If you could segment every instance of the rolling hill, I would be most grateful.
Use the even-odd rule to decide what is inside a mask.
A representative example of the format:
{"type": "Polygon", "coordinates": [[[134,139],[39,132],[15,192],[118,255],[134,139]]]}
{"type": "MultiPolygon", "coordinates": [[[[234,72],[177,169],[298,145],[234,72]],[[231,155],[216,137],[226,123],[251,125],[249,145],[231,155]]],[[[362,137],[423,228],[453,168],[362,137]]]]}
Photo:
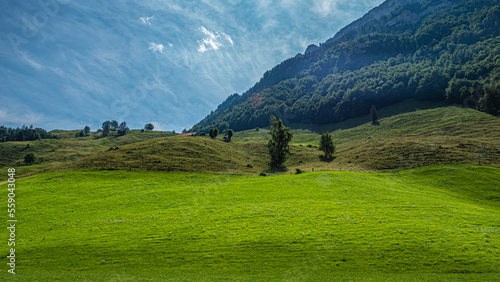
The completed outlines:
{"type": "MultiPolygon", "coordinates": [[[[427,109],[400,114],[390,115],[402,108],[407,110],[409,106],[404,102],[381,111],[380,124],[375,126],[367,121],[351,128],[348,127],[360,121],[348,121],[349,124],[338,124],[315,127],[308,129],[297,129],[291,147],[291,158],[285,163],[288,172],[294,172],[296,168],[304,171],[331,170],[372,171],[399,169],[441,163],[472,163],[493,166],[500,166],[500,120],[490,115],[471,109],[452,106],[427,109]],[[321,152],[313,146],[319,146],[320,132],[333,130],[332,135],[337,148],[334,159],[326,161],[320,158],[321,152]]],[[[268,130],[261,129],[235,133],[233,141],[228,143],[206,137],[171,137],[155,139],[123,146],[115,150],[102,150],[90,156],[74,161],[72,168],[120,169],[243,174],[258,174],[262,172],[269,172],[269,160],[267,144],[269,137],[268,130]]],[[[369,120],[368,116],[359,119],[369,120]]]]}

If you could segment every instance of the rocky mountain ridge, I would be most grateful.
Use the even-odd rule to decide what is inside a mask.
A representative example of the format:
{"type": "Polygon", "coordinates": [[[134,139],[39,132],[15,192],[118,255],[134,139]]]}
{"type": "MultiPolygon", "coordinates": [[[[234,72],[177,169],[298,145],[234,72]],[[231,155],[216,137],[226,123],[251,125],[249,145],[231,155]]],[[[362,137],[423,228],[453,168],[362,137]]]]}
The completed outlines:
{"type": "Polygon", "coordinates": [[[323,45],[330,45],[345,42],[353,39],[364,34],[377,33],[400,31],[411,29],[425,17],[442,8],[455,4],[461,1],[437,0],[439,1],[417,0],[389,0],[384,2],[370,11],[361,18],[343,28],[332,38],[326,41],[323,45]]]}

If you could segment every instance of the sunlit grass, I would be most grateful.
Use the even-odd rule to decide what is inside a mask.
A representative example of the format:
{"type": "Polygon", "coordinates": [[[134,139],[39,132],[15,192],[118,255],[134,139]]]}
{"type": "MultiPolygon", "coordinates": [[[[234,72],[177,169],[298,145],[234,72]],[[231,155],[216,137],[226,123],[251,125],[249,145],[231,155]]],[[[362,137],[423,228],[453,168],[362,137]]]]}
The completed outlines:
{"type": "MultiPolygon", "coordinates": [[[[362,278],[378,277],[377,281],[382,281],[383,273],[389,273],[397,280],[398,274],[419,277],[455,277],[448,275],[438,276],[428,273],[491,273],[480,277],[497,278],[500,262],[500,169],[473,165],[440,165],[400,171],[394,173],[324,172],[263,177],[250,176],[127,171],[64,170],[45,173],[18,180],[16,197],[18,221],[17,276],[38,279],[61,277],[78,277],[85,279],[119,277],[143,277],[154,279],[178,278],[197,280],[217,277],[226,278],[248,277],[261,280],[284,278],[309,280],[357,277],[362,278]]],[[[5,230],[1,234],[5,240],[8,235],[5,230]]],[[[0,195],[0,201],[5,201],[6,195],[0,195]]]]}

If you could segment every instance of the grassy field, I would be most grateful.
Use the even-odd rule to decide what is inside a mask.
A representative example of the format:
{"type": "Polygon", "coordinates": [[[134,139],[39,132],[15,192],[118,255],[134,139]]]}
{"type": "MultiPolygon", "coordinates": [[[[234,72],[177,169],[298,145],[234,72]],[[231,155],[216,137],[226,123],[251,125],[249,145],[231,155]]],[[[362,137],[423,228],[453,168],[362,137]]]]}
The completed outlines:
{"type": "MultiPolygon", "coordinates": [[[[381,281],[499,281],[500,272],[500,168],[454,163],[390,172],[344,172],[336,171],[262,177],[249,175],[200,174],[138,171],[57,170],[17,180],[16,201],[18,227],[16,235],[17,280],[109,280],[198,280],[256,281],[279,280],[302,281],[338,280],[381,281]]],[[[11,279],[4,264],[0,279],[11,279]]],[[[0,240],[7,242],[8,231],[3,227],[0,240]]],[[[6,202],[6,193],[1,193],[0,202],[6,202]]],[[[7,254],[6,243],[2,249],[7,254]]]]}

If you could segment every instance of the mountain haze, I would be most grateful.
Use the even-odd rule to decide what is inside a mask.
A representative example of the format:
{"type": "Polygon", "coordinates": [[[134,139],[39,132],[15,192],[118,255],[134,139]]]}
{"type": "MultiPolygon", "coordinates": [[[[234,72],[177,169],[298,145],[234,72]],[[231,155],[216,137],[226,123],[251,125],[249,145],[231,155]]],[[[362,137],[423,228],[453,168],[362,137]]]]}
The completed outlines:
{"type": "Polygon", "coordinates": [[[416,99],[424,101],[442,101],[474,108],[497,116],[500,112],[500,23],[500,6],[497,1],[464,1],[389,0],[376,7],[364,16],[339,31],[336,35],[319,46],[310,45],[305,52],[283,62],[264,74],[260,81],[242,95],[233,94],[208,116],[193,127],[193,131],[206,131],[210,128],[241,130],[268,126],[270,115],[274,115],[289,123],[299,122],[317,124],[333,123],[367,114],[372,104],[378,108],[395,104],[407,99],[416,99]]]}

